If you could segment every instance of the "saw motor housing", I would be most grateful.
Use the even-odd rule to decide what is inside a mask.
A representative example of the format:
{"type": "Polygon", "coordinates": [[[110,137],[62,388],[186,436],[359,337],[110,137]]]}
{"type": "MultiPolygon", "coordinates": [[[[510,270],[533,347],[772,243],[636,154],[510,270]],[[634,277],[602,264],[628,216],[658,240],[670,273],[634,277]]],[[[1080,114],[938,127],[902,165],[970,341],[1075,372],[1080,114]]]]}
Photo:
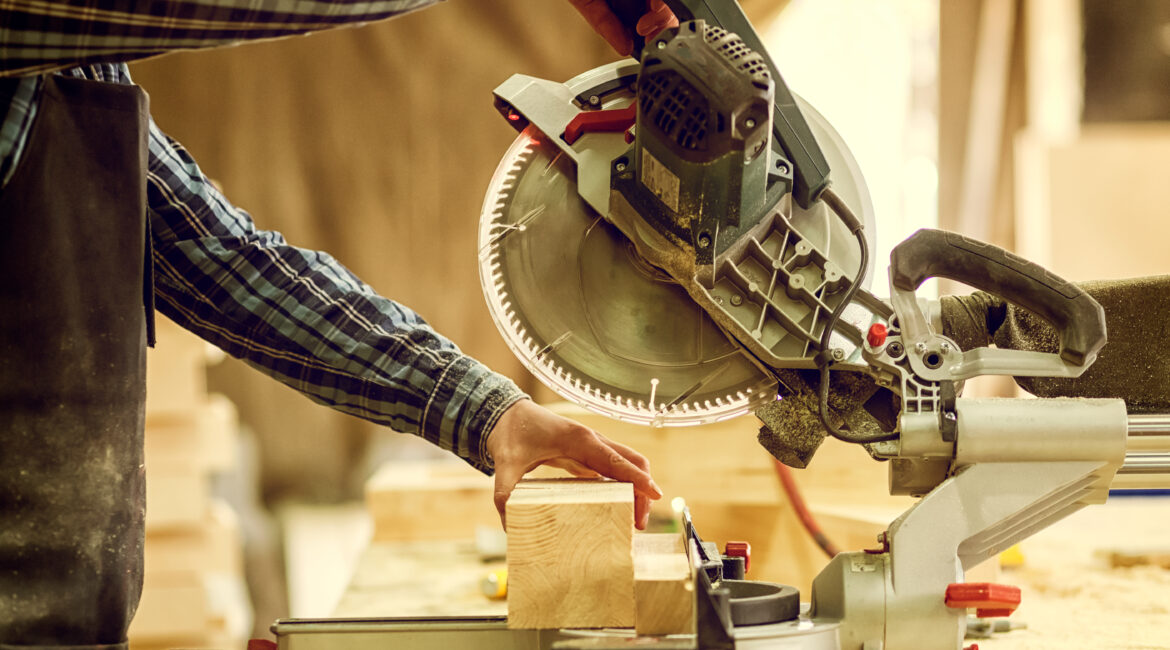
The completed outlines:
{"type": "Polygon", "coordinates": [[[697,266],[710,264],[762,216],[766,208],[788,190],[788,182],[769,194],[769,186],[784,177],[770,175],[771,122],[774,85],[764,58],[747,47],[740,37],[698,19],[659,35],[647,48],[637,81],[637,120],[632,155],[617,160],[612,187],[623,195],[640,215],[678,247],[693,253],[697,266]]]}

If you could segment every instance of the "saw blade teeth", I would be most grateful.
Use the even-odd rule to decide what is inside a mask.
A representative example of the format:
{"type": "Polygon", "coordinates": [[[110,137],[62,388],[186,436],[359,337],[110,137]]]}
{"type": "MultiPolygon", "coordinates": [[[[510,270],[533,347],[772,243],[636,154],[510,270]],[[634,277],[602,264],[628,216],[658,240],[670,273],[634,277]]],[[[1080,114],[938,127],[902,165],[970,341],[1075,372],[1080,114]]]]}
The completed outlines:
{"type": "MultiPolygon", "coordinates": [[[[703,401],[701,394],[679,403],[671,403],[668,395],[655,396],[633,389],[617,388],[605,381],[595,381],[589,370],[593,364],[580,368],[571,360],[582,353],[575,344],[568,360],[564,356],[569,350],[559,350],[553,337],[544,337],[537,325],[543,321],[520,307],[532,304],[523,290],[527,286],[513,286],[510,272],[520,273],[525,260],[525,246],[531,245],[534,232],[547,233],[549,221],[540,222],[536,215],[556,213],[558,217],[576,216],[575,207],[565,203],[561,191],[574,182],[571,176],[557,177],[572,163],[556,160],[560,152],[554,146],[532,138],[527,130],[516,139],[493,176],[481,214],[478,255],[480,279],[491,315],[510,349],[536,377],[563,397],[597,413],[634,423],[655,425],[692,424],[711,421],[735,410],[745,412],[769,379],[762,377],[757,391],[729,386],[723,398],[703,401]],[[526,192],[547,187],[551,192],[526,192]],[[541,227],[527,228],[528,221],[541,227]]],[[[583,212],[585,216],[600,217],[592,212],[583,212]]],[[[548,303],[547,308],[556,309],[557,303],[548,303]]],[[[602,378],[606,372],[594,370],[602,378]]]]}

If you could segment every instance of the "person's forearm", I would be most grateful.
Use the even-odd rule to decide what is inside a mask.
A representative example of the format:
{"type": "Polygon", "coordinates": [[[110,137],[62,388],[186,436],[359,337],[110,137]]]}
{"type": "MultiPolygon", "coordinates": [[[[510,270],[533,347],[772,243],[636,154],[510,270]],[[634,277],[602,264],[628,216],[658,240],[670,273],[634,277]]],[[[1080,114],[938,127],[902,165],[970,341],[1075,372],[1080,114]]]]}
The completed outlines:
{"type": "Polygon", "coordinates": [[[248,214],[229,203],[204,177],[189,155],[152,125],[148,193],[155,250],[156,293],[159,310],[180,324],[318,402],[402,432],[415,433],[461,457],[485,472],[490,470],[483,442],[503,412],[524,395],[512,382],[459,351],[414,312],[375,293],[328,254],[292,247],[277,233],[256,230],[248,214]]]}
{"type": "Polygon", "coordinates": [[[440,0],[372,0],[368,2],[340,2],[327,0],[137,0],[130,2],[109,0],[0,0],[0,76],[21,76],[99,62],[131,61],[175,50],[206,48],[253,40],[273,38],[380,20],[432,4],[440,0]]]}

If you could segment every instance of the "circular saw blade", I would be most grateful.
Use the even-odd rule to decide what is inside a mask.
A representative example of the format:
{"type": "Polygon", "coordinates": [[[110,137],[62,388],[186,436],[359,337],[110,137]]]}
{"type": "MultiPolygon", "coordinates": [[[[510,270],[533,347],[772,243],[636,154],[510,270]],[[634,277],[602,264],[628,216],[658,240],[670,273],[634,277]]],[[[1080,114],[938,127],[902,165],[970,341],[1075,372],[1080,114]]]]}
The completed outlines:
{"type": "Polygon", "coordinates": [[[486,198],[479,233],[480,276],[491,314],[511,349],[540,380],[566,399],[611,417],[636,423],[671,425],[699,424],[741,415],[776,397],[775,381],[741,353],[684,290],[661,271],[640,260],[629,240],[588,206],[577,193],[574,165],[531,127],[517,138],[497,169],[486,198]]]}

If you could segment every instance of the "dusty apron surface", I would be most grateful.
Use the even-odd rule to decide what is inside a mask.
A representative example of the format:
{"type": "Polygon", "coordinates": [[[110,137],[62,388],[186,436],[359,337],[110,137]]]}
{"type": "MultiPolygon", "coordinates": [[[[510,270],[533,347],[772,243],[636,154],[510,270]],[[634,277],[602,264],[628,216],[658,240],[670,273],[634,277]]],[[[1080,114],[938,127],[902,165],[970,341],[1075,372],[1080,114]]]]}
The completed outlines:
{"type": "Polygon", "coordinates": [[[143,291],[147,97],[138,87],[49,76],[27,148],[12,179],[0,194],[0,647],[121,647],[141,592],[144,497],[142,441],[145,358],[143,291]]]}

